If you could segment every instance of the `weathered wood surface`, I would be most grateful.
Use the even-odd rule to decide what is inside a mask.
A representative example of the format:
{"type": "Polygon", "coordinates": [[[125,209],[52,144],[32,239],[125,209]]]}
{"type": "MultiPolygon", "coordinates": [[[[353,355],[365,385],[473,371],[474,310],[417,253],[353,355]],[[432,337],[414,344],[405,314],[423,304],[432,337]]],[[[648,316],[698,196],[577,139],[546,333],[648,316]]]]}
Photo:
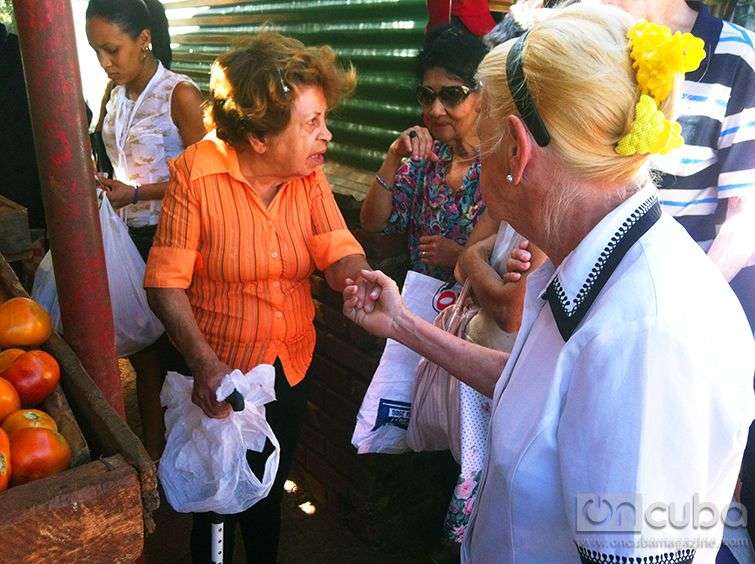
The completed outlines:
{"type": "Polygon", "coordinates": [[[26,208],[0,195],[0,253],[10,257],[13,257],[26,254],[31,248],[31,240],[28,222],[28,216],[26,208]]]}
{"type": "Polygon", "coordinates": [[[119,455],[89,463],[53,476],[10,489],[0,494],[0,537],[2,543],[0,562],[48,563],[99,562],[133,562],[142,552],[144,537],[139,481],[136,470],[119,455]]]}
{"type": "Polygon", "coordinates": [[[72,455],[70,467],[72,468],[90,461],[90,454],[88,446],[81,430],[74,416],[63,392],[59,385],[52,394],[43,403],[40,407],[43,411],[47,412],[56,422],[58,426],[58,431],[66,438],[72,451],[72,455]]]}
{"type": "MultiPolygon", "coordinates": [[[[144,523],[147,533],[155,530],[151,514],[159,505],[156,468],[137,437],[107,402],[81,364],[74,352],[60,336],[54,333],[41,348],[56,357],[61,369],[61,386],[93,454],[104,456],[119,454],[137,470],[141,488],[144,523]]],[[[15,296],[28,296],[8,264],[0,256],[0,298],[15,296]]]]}

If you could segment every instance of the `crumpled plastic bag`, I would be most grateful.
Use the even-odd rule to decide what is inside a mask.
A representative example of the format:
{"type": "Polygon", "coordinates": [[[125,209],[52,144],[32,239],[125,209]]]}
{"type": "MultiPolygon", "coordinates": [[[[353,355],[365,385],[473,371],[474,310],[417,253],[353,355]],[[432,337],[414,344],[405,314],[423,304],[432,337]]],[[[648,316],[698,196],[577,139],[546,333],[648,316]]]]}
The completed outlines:
{"type": "Polygon", "coordinates": [[[246,374],[237,369],[225,376],[216,393],[217,401],[223,401],[236,389],[244,398],[244,411],[233,412],[225,419],[210,419],[191,399],[193,379],[174,372],[168,372],[161,393],[161,403],[165,408],[166,446],[159,464],[158,474],[169,504],[178,512],[214,512],[222,514],[240,513],[267,496],[273,484],[279,463],[279,444],[265,417],[265,404],[275,400],[275,373],[272,365],[259,365],[246,374]],[[274,448],[266,460],[262,480],[258,479],[247,464],[247,450],[262,452],[267,438],[274,448]]]}

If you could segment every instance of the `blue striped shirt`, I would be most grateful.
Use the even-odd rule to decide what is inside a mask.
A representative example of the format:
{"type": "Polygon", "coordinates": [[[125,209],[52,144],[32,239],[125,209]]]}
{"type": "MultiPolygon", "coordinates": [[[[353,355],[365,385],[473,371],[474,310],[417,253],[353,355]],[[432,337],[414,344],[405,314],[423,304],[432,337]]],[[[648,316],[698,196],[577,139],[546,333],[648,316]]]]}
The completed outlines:
{"type": "Polygon", "coordinates": [[[653,158],[653,168],[662,173],[659,186],[664,210],[676,218],[706,251],[715,237],[717,228],[725,218],[727,199],[733,196],[755,196],[755,35],[742,27],[715,17],[702,2],[688,2],[699,13],[691,33],[705,41],[706,57],[697,70],[686,74],[677,111],[685,142],[684,146],[668,155],[653,158]]]}

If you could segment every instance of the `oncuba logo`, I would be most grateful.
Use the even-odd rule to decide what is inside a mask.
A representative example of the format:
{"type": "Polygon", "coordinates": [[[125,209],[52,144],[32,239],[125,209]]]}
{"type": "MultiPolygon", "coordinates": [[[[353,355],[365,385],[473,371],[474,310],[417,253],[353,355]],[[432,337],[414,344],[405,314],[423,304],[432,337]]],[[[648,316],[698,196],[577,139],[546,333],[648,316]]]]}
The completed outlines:
{"type": "Polygon", "coordinates": [[[457,301],[459,294],[459,285],[455,282],[447,282],[437,289],[433,297],[432,304],[435,311],[440,312],[452,305],[457,301]]]}

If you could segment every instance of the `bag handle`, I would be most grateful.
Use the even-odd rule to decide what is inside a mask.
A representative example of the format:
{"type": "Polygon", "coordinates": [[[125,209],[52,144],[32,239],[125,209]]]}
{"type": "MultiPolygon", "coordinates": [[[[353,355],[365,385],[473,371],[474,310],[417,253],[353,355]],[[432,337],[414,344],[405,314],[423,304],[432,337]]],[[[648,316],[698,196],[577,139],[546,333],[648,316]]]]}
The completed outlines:
{"type": "Polygon", "coordinates": [[[466,300],[471,289],[471,284],[469,278],[467,278],[464,283],[457,299],[455,303],[450,307],[454,308],[450,319],[448,323],[448,327],[453,327],[457,317],[459,316],[462,310],[463,305],[466,300]]]}

